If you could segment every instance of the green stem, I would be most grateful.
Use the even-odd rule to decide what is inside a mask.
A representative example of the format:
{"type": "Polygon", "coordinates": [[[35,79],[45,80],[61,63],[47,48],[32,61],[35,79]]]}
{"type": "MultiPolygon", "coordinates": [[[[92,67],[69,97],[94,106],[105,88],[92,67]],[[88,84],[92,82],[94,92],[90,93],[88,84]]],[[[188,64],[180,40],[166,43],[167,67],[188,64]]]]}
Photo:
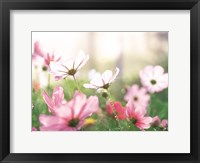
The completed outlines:
{"type": "Polygon", "coordinates": [[[74,75],[73,76],[74,80],[76,84],[77,90],[81,91],[80,90],[79,85],[74,75]]]}
{"type": "Polygon", "coordinates": [[[47,90],[50,91],[50,74],[48,74],[48,83],[47,90]]]}
{"type": "Polygon", "coordinates": [[[68,84],[67,79],[68,81],[67,77],[65,80],[67,89],[66,88],[67,92],[68,95],[70,100],[72,97],[72,96],[69,86],[68,88],[68,84]]]}
{"type": "Polygon", "coordinates": [[[112,102],[112,98],[110,93],[109,93],[107,89],[106,88],[106,92],[102,92],[107,94],[107,96],[103,95],[105,96],[101,95],[106,99],[108,99],[108,101],[110,101],[111,106],[113,114],[118,124],[118,126],[121,132],[121,129],[122,131],[121,127],[118,116],[116,112],[114,107],[114,103],[112,102]]]}
{"type": "Polygon", "coordinates": [[[117,115],[114,107],[114,103],[112,102],[110,98],[109,99],[111,105],[112,111],[116,120],[118,124],[118,126],[121,132],[121,129],[122,131],[121,127],[118,116],[117,115]]]}

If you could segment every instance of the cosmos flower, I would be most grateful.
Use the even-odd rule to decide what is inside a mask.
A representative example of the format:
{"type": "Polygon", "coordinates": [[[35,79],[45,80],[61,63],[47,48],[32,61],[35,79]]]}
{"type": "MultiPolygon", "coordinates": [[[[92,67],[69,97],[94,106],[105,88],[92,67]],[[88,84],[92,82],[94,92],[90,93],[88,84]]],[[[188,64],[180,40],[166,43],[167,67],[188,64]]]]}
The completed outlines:
{"type": "Polygon", "coordinates": [[[49,96],[45,91],[42,94],[43,98],[45,102],[48,106],[50,112],[54,113],[55,109],[60,107],[64,102],[64,91],[62,87],[58,86],[59,87],[55,87],[52,94],[52,98],[50,97],[49,96]]]}
{"type": "Polygon", "coordinates": [[[97,89],[103,88],[104,89],[108,89],[110,85],[116,78],[119,73],[119,68],[116,67],[116,71],[114,75],[113,74],[111,70],[106,70],[101,76],[100,73],[96,73],[93,77],[93,78],[90,82],[90,84],[84,84],[85,89],[86,88],[97,89]]]}
{"type": "Polygon", "coordinates": [[[161,121],[159,117],[157,116],[156,116],[152,118],[152,123],[151,123],[153,127],[158,127],[161,123],[161,121]]]}
{"type": "Polygon", "coordinates": [[[168,127],[168,120],[164,119],[161,121],[161,127],[165,129],[168,127]]]}
{"type": "Polygon", "coordinates": [[[80,130],[81,128],[84,124],[86,118],[90,116],[97,111],[99,107],[98,104],[98,97],[96,96],[91,96],[87,99],[86,95],[80,92],[76,91],[72,100],[63,104],[58,108],[55,109],[55,114],[53,115],[46,115],[42,114],[39,116],[39,120],[42,126],[40,128],[41,131],[73,131],[80,130]]]}
{"type": "Polygon", "coordinates": [[[152,118],[150,117],[145,117],[146,112],[144,110],[138,109],[135,108],[133,100],[129,100],[126,106],[126,115],[130,122],[130,123],[134,125],[141,130],[147,129],[150,128],[152,120],[152,118]]]}
{"type": "MultiPolygon", "coordinates": [[[[91,69],[88,73],[88,76],[89,80],[92,80],[97,73],[98,73],[95,69],[91,69]]],[[[99,74],[100,74],[100,73],[99,72],[99,74]]]]}
{"type": "Polygon", "coordinates": [[[36,41],[34,44],[34,49],[33,56],[37,56],[44,57],[46,53],[44,50],[44,49],[39,41],[36,41]]]}
{"type": "Polygon", "coordinates": [[[129,88],[128,89],[126,95],[125,94],[124,98],[126,101],[133,100],[134,106],[136,108],[142,109],[146,109],[146,108],[148,105],[149,99],[150,101],[150,97],[147,93],[147,90],[144,88],[139,88],[139,86],[137,85],[133,85],[129,88]]]}
{"type": "Polygon", "coordinates": [[[108,114],[110,115],[114,115],[113,111],[114,112],[115,112],[117,116],[118,119],[121,120],[125,119],[126,117],[126,113],[125,115],[126,108],[123,107],[120,102],[116,101],[116,102],[109,101],[106,106],[108,114]]]}
{"type": "Polygon", "coordinates": [[[164,73],[164,69],[160,66],[154,66],[156,67],[151,66],[147,66],[142,70],[140,72],[140,77],[142,85],[151,93],[159,92],[167,88],[168,86],[168,73],[164,73]]]}
{"type": "Polygon", "coordinates": [[[85,65],[89,58],[88,54],[87,57],[83,51],[80,51],[78,54],[77,58],[75,59],[70,59],[66,62],[65,63],[57,62],[50,62],[50,71],[54,76],[56,81],[57,80],[58,80],[66,78],[68,76],[73,76],[75,79],[75,74],[85,65]]]}
{"type": "Polygon", "coordinates": [[[34,64],[35,62],[43,64],[43,70],[47,70],[49,67],[50,62],[53,61],[58,61],[62,58],[60,57],[56,57],[54,53],[50,53],[45,51],[43,47],[39,41],[36,41],[34,44],[34,51],[32,56],[32,60],[35,61],[34,64]]]}
{"type": "Polygon", "coordinates": [[[61,57],[57,58],[56,59],[55,54],[51,53],[53,54],[50,53],[46,53],[48,54],[44,57],[44,62],[47,67],[49,67],[50,63],[50,62],[55,61],[60,61],[61,57]]]}

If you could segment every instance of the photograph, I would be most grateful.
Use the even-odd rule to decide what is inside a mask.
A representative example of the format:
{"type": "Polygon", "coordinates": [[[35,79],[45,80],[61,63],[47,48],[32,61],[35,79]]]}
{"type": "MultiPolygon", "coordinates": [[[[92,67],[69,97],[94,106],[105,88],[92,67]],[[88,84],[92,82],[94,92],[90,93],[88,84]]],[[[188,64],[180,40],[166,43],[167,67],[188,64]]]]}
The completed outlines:
{"type": "Polygon", "coordinates": [[[104,31],[32,31],[31,34],[32,84],[32,103],[30,107],[32,110],[32,125],[30,129],[32,132],[47,131],[141,131],[159,131],[168,131],[168,89],[168,85],[169,81],[168,76],[168,55],[169,51],[168,36],[168,31],[104,31]]]}
{"type": "Polygon", "coordinates": [[[60,0],[3,0],[0,4],[0,33],[1,37],[0,74],[0,98],[0,162],[25,162],[29,163],[50,162],[78,162],[82,163],[91,162],[97,163],[102,162],[142,162],[148,163],[157,162],[165,163],[180,162],[188,163],[195,162],[200,162],[200,110],[199,97],[200,91],[199,87],[200,77],[200,50],[199,45],[200,41],[200,0],[157,1],[135,0],[124,1],[120,0],[84,0],[80,1],[60,0]]]}

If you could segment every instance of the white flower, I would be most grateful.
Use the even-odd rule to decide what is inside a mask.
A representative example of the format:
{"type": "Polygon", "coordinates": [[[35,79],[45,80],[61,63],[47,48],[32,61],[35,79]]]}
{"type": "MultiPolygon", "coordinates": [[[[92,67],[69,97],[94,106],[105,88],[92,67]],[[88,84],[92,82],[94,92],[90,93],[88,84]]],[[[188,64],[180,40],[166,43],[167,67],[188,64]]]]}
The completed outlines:
{"type": "Polygon", "coordinates": [[[97,89],[101,88],[105,89],[109,89],[108,88],[110,85],[116,78],[119,73],[119,68],[116,67],[116,71],[114,75],[113,74],[111,70],[106,70],[101,76],[100,73],[96,73],[93,77],[93,78],[90,82],[90,84],[84,84],[85,89],[86,88],[97,89]]]}
{"type": "MultiPolygon", "coordinates": [[[[91,69],[88,73],[88,76],[89,80],[92,80],[94,76],[98,73],[95,69],[91,69]]],[[[100,73],[99,72],[99,74],[100,74],[100,73]]]]}
{"type": "Polygon", "coordinates": [[[87,61],[88,61],[89,57],[87,54],[87,57],[83,51],[80,51],[76,59],[70,59],[66,62],[65,63],[57,62],[50,62],[50,72],[55,76],[55,80],[59,80],[63,78],[66,78],[68,76],[72,76],[74,77],[78,70],[79,70],[84,66],[87,61]]]}
{"type": "Polygon", "coordinates": [[[168,86],[168,73],[165,73],[164,75],[164,69],[160,66],[154,66],[156,67],[151,66],[147,66],[142,70],[140,72],[140,77],[142,85],[151,93],[159,92],[167,88],[168,86]]]}

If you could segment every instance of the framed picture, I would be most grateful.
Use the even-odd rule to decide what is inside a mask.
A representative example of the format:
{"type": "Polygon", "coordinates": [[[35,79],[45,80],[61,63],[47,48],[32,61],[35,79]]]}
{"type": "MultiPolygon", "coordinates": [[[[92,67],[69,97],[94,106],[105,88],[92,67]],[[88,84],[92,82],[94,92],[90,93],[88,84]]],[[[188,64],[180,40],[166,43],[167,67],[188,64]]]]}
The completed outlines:
{"type": "Polygon", "coordinates": [[[153,161],[170,162],[174,161],[199,162],[200,147],[199,134],[199,119],[200,115],[198,102],[199,84],[199,30],[200,2],[196,0],[164,1],[122,0],[77,1],[33,0],[2,0],[0,4],[1,10],[0,21],[1,27],[0,66],[1,83],[0,100],[0,145],[0,161],[5,162],[63,162],[75,161],[84,162],[112,161],[149,162],[153,161]]]}

